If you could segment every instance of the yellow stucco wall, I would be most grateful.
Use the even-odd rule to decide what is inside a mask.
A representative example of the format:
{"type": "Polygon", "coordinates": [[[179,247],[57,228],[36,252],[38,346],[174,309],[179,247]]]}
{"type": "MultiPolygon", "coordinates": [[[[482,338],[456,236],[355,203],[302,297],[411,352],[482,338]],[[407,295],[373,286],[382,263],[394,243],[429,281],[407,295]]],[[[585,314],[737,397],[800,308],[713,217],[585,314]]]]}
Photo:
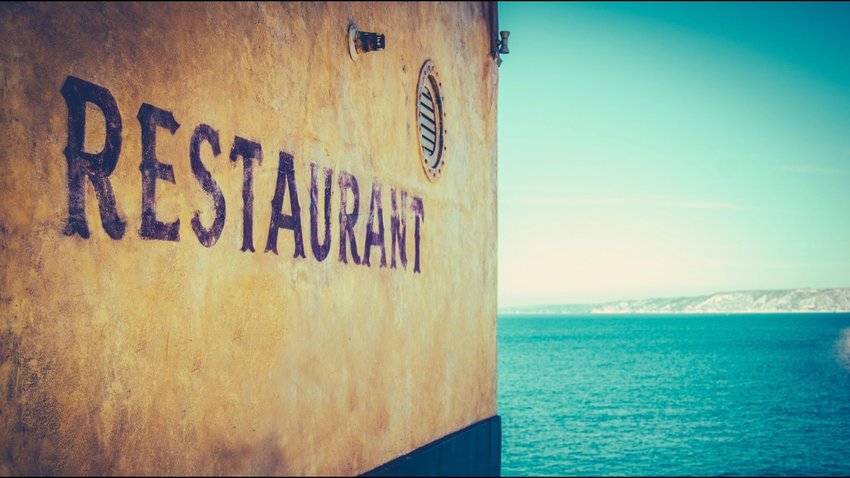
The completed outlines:
{"type": "MultiPolygon", "coordinates": [[[[0,473],[125,474],[356,474],[496,413],[496,66],[490,56],[486,2],[409,4],[0,4],[0,262],[0,473]],[[85,179],[85,206],[90,238],[64,234],[68,219],[68,107],[60,90],[69,75],[109,90],[122,118],[121,151],[110,181],[125,231],[121,240],[111,239],[103,228],[91,180],[85,179]],[[180,219],[179,242],[141,239],[141,128],[136,116],[144,102],[171,112],[180,126],[174,134],[157,129],[156,159],[173,167],[174,182],[156,181],[156,216],[162,223],[180,219]],[[430,57],[442,80],[447,136],[446,165],[438,182],[430,183],[420,164],[414,109],[419,68],[430,57]],[[370,266],[339,262],[339,176],[342,170],[358,178],[361,215],[353,231],[362,257],[373,180],[381,184],[387,268],[380,267],[380,248],[372,247],[370,266]],[[277,254],[265,252],[281,150],[292,155],[306,258],[293,257],[294,232],[280,228],[277,254]],[[209,248],[200,243],[190,225],[196,210],[205,228],[214,220],[213,202],[193,175],[188,154],[194,129],[203,122],[219,132],[221,155],[204,143],[199,154],[226,201],[226,220],[219,240],[209,248]],[[407,208],[407,267],[390,268],[390,188],[422,199],[420,273],[413,272],[415,215],[407,208]],[[311,163],[333,169],[330,255],[319,262],[311,252],[310,209],[311,163]],[[228,157],[236,135],[262,144],[264,163],[254,166],[253,252],[242,252],[243,166],[228,157]],[[347,44],[348,23],[386,35],[387,49],[350,60],[347,44]]],[[[88,105],[85,150],[94,153],[103,148],[106,125],[98,109],[88,105]]],[[[290,214],[288,187],[282,213],[290,214]]],[[[320,220],[324,202],[320,183],[320,220]]]]}

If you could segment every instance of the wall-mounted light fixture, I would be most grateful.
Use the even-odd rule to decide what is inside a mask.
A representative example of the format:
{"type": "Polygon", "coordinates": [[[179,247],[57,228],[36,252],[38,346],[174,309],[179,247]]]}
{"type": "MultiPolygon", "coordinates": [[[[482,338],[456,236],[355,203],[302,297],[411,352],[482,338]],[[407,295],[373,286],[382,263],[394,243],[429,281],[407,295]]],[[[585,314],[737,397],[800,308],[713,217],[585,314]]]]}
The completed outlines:
{"type": "Polygon", "coordinates": [[[348,32],[349,52],[353,61],[357,61],[360,54],[383,50],[385,47],[385,35],[381,33],[367,32],[359,31],[356,25],[352,23],[349,26],[348,32]]]}
{"type": "Polygon", "coordinates": [[[509,31],[500,31],[499,33],[501,38],[497,41],[498,49],[499,47],[498,53],[503,54],[509,54],[510,52],[508,48],[508,40],[510,33],[509,31]]]}

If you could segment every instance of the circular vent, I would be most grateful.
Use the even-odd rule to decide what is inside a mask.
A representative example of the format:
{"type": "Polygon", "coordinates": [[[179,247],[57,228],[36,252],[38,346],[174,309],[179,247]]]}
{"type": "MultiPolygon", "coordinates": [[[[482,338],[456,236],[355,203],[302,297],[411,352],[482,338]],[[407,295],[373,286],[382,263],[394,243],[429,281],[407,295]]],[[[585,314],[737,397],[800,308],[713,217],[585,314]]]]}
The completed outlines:
{"type": "Polygon", "coordinates": [[[421,68],[417,87],[416,119],[418,127],[421,161],[426,174],[431,181],[436,181],[440,176],[444,166],[445,134],[443,108],[441,92],[441,84],[434,63],[428,59],[421,68]]]}

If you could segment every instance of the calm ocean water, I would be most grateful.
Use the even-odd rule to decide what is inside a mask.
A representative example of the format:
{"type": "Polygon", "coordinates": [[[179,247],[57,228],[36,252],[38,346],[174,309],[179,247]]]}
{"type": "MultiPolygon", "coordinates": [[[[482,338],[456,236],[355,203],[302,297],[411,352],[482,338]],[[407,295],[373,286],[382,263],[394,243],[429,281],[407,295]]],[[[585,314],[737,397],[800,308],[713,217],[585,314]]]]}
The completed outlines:
{"type": "Polygon", "coordinates": [[[781,315],[686,316],[498,317],[498,409],[503,425],[502,474],[515,475],[850,475],[850,314],[793,314],[781,315]]]}

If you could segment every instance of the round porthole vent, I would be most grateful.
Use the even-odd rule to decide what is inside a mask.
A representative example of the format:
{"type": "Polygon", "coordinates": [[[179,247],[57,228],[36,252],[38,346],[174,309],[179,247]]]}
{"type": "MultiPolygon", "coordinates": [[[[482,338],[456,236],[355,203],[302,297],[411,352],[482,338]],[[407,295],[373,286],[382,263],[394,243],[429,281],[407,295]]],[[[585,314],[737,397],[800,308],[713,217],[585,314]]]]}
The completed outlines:
{"type": "Polygon", "coordinates": [[[418,132],[421,162],[426,174],[431,181],[436,181],[440,176],[445,165],[445,136],[446,132],[444,121],[443,103],[441,93],[441,84],[434,64],[430,59],[425,61],[421,69],[417,86],[416,105],[416,120],[418,127],[418,132]]]}

